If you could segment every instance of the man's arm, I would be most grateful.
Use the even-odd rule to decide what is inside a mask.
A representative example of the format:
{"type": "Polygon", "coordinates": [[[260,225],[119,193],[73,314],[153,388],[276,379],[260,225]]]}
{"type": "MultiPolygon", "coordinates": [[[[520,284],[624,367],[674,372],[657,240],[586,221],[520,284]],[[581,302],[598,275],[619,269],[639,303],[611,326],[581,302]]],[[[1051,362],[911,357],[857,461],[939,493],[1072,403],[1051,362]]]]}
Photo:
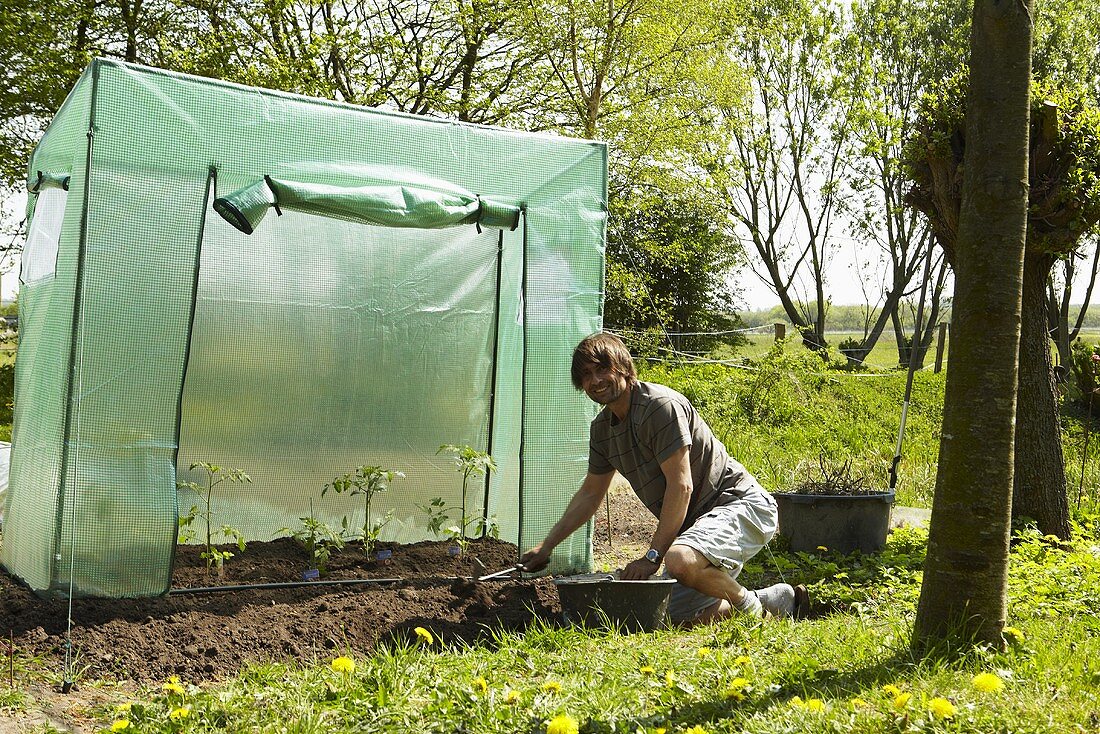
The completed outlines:
{"type": "MultiPolygon", "coordinates": [[[[686,518],[693,487],[689,459],[689,446],[684,446],[660,464],[666,481],[666,488],[657,529],[652,537],[651,547],[659,552],[662,557],[673,543],[686,518]]],[[[642,558],[633,561],[625,567],[620,577],[625,580],[644,580],[653,575],[660,566],[660,561],[654,563],[642,558]]]]}
{"type": "Polygon", "coordinates": [[[519,560],[525,571],[536,572],[546,567],[553,549],[586,522],[595,514],[608,491],[616,471],[603,474],[588,473],[567,507],[562,516],[549,532],[543,541],[523,554],[519,560]]]}

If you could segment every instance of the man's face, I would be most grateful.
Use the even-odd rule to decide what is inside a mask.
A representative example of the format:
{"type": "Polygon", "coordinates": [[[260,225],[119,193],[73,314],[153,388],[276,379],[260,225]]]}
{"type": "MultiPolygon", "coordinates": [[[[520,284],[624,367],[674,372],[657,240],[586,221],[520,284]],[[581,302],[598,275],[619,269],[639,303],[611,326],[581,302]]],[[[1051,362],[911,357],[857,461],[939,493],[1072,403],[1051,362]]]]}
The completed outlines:
{"type": "Polygon", "coordinates": [[[626,378],[609,368],[598,365],[588,365],[582,375],[581,385],[588,398],[601,405],[607,405],[619,399],[627,389],[628,385],[626,378]]]}

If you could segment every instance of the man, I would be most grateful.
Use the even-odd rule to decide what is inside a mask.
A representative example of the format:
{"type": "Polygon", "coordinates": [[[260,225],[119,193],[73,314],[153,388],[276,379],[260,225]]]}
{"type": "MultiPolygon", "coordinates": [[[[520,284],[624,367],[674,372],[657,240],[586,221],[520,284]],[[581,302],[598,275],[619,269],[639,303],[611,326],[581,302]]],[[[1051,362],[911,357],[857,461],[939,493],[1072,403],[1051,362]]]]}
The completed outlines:
{"type": "Polygon", "coordinates": [[[780,583],[754,592],[735,581],[744,564],[772,538],[777,526],[777,507],[773,498],[742,465],[731,459],[723,445],[684,396],[664,386],[638,381],[632,359],[622,341],[610,334],[596,334],[583,339],[574,351],[571,370],[573,385],[604,408],[591,423],[588,473],[564,513],[542,542],[524,553],[519,561],[526,571],[545,569],[553,549],[596,513],[617,471],[628,480],[637,496],[659,519],[646,556],[628,563],[619,576],[625,580],[644,580],[656,573],[663,560],[667,573],[677,580],[669,607],[672,621],[687,626],[715,621],[737,613],[801,618],[810,606],[805,588],[780,583]]]}

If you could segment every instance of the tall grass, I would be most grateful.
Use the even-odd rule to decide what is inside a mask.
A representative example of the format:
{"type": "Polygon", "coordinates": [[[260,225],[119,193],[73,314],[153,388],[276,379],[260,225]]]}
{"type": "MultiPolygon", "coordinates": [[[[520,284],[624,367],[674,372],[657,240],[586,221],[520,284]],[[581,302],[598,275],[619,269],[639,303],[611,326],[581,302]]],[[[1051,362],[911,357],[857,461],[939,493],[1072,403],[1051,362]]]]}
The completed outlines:
{"type": "MultiPolygon", "coordinates": [[[[885,490],[889,483],[888,472],[897,446],[906,378],[904,370],[877,373],[846,371],[826,363],[813,353],[785,346],[742,366],[652,364],[641,367],[640,378],[668,385],[690,399],[736,459],[746,466],[768,489],[788,489],[817,472],[822,461],[834,468],[850,460],[853,474],[864,476],[872,486],[885,490]]],[[[921,371],[916,375],[909,407],[896,489],[901,504],[924,507],[931,506],[938,449],[944,375],[921,371]]]]}
{"type": "MultiPolygon", "coordinates": [[[[788,489],[816,471],[822,460],[834,467],[850,459],[853,470],[881,489],[889,485],[889,471],[898,443],[907,374],[905,369],[846,371],[835,355],[824,358],[804,348],[797,339],[778,346],[769,336],[756,357],[743,357],[724,364],[702,363],[645,362],[640,369],[642,379],[660,382],[687,395],[736,459],[745,465],[768,489],[788,489]]],[[[934,492],[946,372],[916,371],[906,419],[896,490],[899,504],[929,508],[934,492]]],[[[1078,404],[1066,400],[1062,410],[1062,441],[1071,505],[1076,509],[1100,510],[1100,416],[1089,418],[1078,404]],[[1086,452],[1086,424],[1091,425],[1086,452]]]]}

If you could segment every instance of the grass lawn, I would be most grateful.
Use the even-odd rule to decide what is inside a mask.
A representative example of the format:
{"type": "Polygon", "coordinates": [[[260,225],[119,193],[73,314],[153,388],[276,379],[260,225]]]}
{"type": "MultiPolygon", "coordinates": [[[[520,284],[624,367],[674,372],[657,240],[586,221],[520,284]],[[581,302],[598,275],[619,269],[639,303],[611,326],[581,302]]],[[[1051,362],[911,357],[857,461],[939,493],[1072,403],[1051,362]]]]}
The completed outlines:
{"type": "Polygon", "coordinates": [[[1009,618],[1003,648],[982,645],[954,658],[916,658],[907,650],[926,536],[918,529],[896,533],[883,553],[865,557],[775,552],[746,568],[747,580],[774,577],[779,568],[789,578],[806,581],[835,610],[816,619],[798,622],[735,618],[702,629],[635,634],[539,626],[520,634],[503,634],[480,646],[440,646],[427,623],[416,642],[383,648],[369,655],[338,649],[330,660],[249,667],[233,680],[197,685],[185,680],[121,693],[89,712],[105,730],[153,732],[521,732],[563,734],[580,732],[665,733],[808,732],[1067,732],[1096,730],[1100,654],[1097,537],[1095,520],[1069,545],[1023,532],[1013,550],[1009,618]]]}

